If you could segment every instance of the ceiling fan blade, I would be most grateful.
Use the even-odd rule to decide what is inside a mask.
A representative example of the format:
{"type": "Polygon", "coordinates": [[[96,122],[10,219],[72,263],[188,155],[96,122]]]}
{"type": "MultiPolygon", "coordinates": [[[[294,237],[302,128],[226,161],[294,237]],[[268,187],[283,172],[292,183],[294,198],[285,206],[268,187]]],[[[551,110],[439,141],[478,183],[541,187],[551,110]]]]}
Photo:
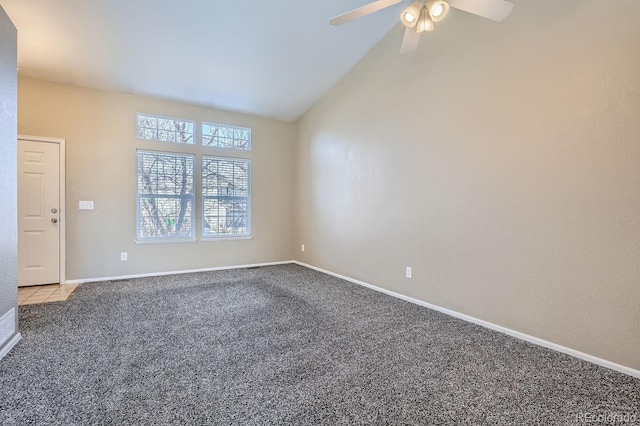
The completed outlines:
{"type": "Polygon", "coordinates": [[[373,13],[398,3],[403,0],[378,0],[371,3],[335,17],[330,20],[330,24],[336,26],[346,23],[365,16],[373,13]]]}
{"type": "Polygon", "coordinates": [[[416,32],[415,28],[406,27],[400,51],[402,53],[407,53],[412,51],[416,49],[418,45],[420,38],[420,34],[416,32]]]}
{"type": "Polygon", "coordinates": [[[448,0],[449,5],[454,8],[486,18],[495,21],[501,21],[510,15],[515,5],[509,1],[503,0],[448,0]]]}

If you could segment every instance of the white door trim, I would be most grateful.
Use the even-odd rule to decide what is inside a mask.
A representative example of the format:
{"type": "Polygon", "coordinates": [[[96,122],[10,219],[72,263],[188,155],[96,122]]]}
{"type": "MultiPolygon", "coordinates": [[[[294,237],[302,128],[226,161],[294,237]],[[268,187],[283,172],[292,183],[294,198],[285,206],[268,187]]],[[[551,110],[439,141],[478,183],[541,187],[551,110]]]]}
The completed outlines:
{"type": "Polygon", "coordinates": [[[65,146],[66,142],[65,139],[23,135],[18,135],[18,140],[51,143],[55,143],[59,145],[59,163],[59,175],[59,198],[59,209],[60,213],[59,220],[59,230],[60,234],[59,239],[60,244],[59,251],[59,284],[66,284],[66,271],[65,267],[66,263],[66,252],[65,248],[66,232],[66,201],[65,190],[66,186],[65,179],[66,174],[65,167],[65,146]]]}

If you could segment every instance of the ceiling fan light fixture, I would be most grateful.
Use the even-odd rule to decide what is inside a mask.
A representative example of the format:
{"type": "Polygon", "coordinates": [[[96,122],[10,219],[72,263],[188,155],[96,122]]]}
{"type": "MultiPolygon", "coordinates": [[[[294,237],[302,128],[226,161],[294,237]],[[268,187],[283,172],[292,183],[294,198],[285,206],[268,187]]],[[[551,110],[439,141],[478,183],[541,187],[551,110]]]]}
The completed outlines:
{"type": "Polygon", "coordinates": [[[428,0],[426,4],[429,14],[433,22],[438,22],[445,18],[448,13],[449,9],[449,4],[444,0],[428,0]]]}
{"type": "Polygon", "coordinates": [[[432,31],[435,29],[434,22],[431,18],[428,11],[426,7],[421,10],[420,16],[416,25],[416,32],[420,34],[424,32],[432,31]]]}
{"type": "MultiPolygon", "coordinates": [[[[515,4],[507,0],[412,0],[413,2],[400,13],[400,19],[405,28],[401,49],[401,53],[406,53],[415,50],[418,44],[421,33],[435,30],[435,23],[444,19],[448,13],[451,7],[498,22],[504,19],[511,14],[515,4]]],[[[403,0],[370,0],[370,3],[331,19],[330,24],[335,26],[343,24],[397,4],[403,0]]]]}
{"type": "Polygon", "coordinates": [[[410,5],[402,12],[400,17],[402,22],[405,27],[412,28],[416,26],[421,14],[424,4],[420,2],[416,1],[410,5]]]}

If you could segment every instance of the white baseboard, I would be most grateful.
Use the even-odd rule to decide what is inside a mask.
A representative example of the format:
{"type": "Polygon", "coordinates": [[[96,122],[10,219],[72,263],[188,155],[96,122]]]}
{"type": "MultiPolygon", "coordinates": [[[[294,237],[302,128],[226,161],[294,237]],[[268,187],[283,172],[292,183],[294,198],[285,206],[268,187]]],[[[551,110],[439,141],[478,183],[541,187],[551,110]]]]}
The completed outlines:
{"type": "Polygon", "coordinates": [[[467,315],[398,293],[372,285],[367,283],[298,261],[294,261],[293,263],[369,288],[406,301],[422,306],[471,323],[515,337],[522,340],[566,354],[634,377],[640,378],[640,370],[638,370],[603,359],[566,347],[492,323],[467,315]]]}
{"type": "Polygon", "coordinates": [[[1,359],[10,352],[11,349],[20,341],[21,337],[21,333],[16,333],[0,351],[0,359],[1,359]]]}
{"type": "Polygon", "coordinates": [[[16,320],[16,309],[17,308],[13,307],[0,317],[0,346],[4,345],[16,332],[15,328],[16,320]]]}
{"type": "Polygon", "coordinates": [[[79,284],[91,282],[96,282],[118,280],[150,277],[183,274],[188,273],[205,272],[234,269],[241,269],[254,267],[269,266],[294,263],[294,261],[290,260],[288,261],[283,261],[251,264],[215,267],[197,269],[174,271],[149,273],[118,276],[80,279],[66,280],[64,284],[79,284]]]}

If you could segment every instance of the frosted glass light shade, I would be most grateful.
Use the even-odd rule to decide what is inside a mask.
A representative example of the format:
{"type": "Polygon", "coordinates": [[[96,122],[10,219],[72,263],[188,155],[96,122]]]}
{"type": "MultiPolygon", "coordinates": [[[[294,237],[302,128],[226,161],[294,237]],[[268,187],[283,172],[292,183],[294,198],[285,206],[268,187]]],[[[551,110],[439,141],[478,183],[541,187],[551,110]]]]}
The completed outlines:
{"type": "Polygon", "coordinates": [[[445,18],[448,13],[449,9],[449,5],[446,1],[442,0],[427,0],[426,7],[433,22],[438,22],[445,18]]]}
{"type": "Polygon", "coordinates": [[[416,26],[419,20],[422,11],[424,7],[423,3],[416,1],[410,5],[402,12],[400,17],[403,24],[404,25],[409,28],[412,28],[416,26]]]}

